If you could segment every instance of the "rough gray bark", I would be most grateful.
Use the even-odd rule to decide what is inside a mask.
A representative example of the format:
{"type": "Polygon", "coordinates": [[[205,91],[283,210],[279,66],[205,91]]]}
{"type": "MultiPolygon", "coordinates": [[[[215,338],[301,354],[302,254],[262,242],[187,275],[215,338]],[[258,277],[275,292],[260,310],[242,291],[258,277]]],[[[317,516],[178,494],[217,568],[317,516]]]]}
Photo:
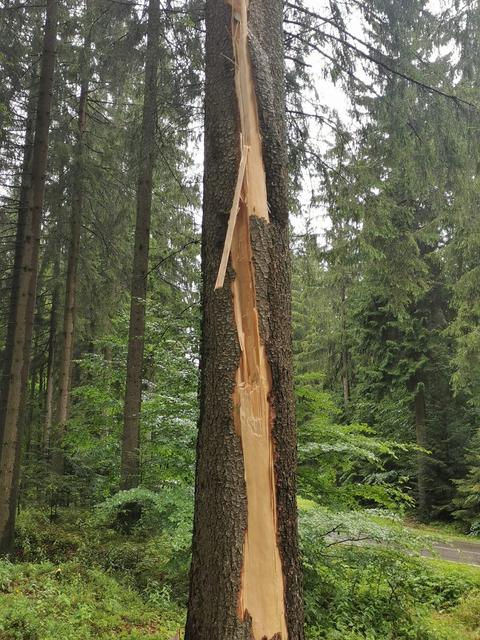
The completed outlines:
{"type": "MultiPolygon", "coordinates": [[[[235,427],[233,398],[240,359],[240,349],[235,322],[231,287],[235,274],[230,264],[225,285],[218,290],[214,289],[224,243],[229,212],[232,204],[240,159],[239,116],[234,80],[231,8],[222,0],[206,0],[206,84],[204,209],[202,236],[202,322],[200,414],[198,436],[193,549],[186,640],[252,640],[252,623],[239,612],[245,534],[247,529],[247,498],[242,443],[235,427]]],[[[288,227],[284,79],[282,32],[282,3],[278,0],[251,0],[249,4],[249,49],[256,89],[266,176],[270,223],[254,216],[250,218],[250,231],[261,338],[265,346],[272,379],[269,401],[271,409],[276,498],[277,538],[283,573],[286,626],[290,640],[301,640],[303,636],[302,586],[298,547],[296,499],[296,440],[293,392],[288,227]]]]}
{"type": "Polygon", "coordinates": [[[13,545],[15,518],[19,484],[21,446],[23,434],[23,414],[30,356],[35,304],[41,227],[48,153],[48,138],[50,122],[50,113],[56,52],[57,14],[57,0],[48,0],[45,26],[32,158],[31,187],[31,200],[28,205],[22,246],[17,249],[22,253],[18,289],[11,294],[16,296],[14,328],[12,332],[13,344],[12,356],[5,372],[2,390],[0,421],[0,433],[2,437],[2,446],[0,454],[0,554],[10,553],[13,545]]]}
{"type": "Polygon", "coordinates": [[[136,221],[131,287],[131,299],[124,414],[121,465],[121,488],[128,489],[138,486],[140,477],[140,420],[144,345],[145,319],[152,197],[152,179],[155,160],[155,141],[159,44],[160,13],[158,0],[149,0],[147,46],[145,72],[144,97],[137,192],[136,221]]]}

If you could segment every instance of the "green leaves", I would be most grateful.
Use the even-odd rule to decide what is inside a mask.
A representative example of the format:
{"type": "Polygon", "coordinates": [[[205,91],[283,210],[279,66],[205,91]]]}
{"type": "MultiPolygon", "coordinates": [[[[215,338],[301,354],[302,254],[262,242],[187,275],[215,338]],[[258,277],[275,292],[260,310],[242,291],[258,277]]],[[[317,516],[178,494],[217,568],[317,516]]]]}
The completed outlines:
{"type": "Polygon", "coordinates": [[[299,421],[299,486],[301,495],[312,499],[322,505],[344,509],[351,509],[374,505],[396,510],[412,502],[402,488],[405,479],[391,470],[392,462],[402,454],[413,451],[414,447],[380,439],[371,428],[363,424],[342,424],[335,420],[340,413],[328,393],[317,388],[313,374],[299,376],[297,391],[297,409],[299,421]]]}

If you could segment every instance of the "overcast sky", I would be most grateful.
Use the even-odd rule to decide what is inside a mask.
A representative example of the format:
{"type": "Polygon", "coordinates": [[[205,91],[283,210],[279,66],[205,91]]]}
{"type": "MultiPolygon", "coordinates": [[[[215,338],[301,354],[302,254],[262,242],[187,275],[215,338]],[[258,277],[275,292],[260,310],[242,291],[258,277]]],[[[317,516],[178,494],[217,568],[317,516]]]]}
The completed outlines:
{"type": "MultiPolygon", "coordinates": [[[[350,101],[338,82],[334,84],[329,77],[328,72],[329,61],[319,53],[313,51],[308,61],[315,81],[315,85],[319,103],[338,113],[342,121],[350,127],[358,126],[349,115],[350,101]]],[[[319,186],[315,175],[307,167],[304,172],[304,187],[302,199],[303,213],[301,217],[291,217],[295,233],[303,234],[307,223],[318,235],[321,243],[325,231],[329,226],[328,214],[323,207],[312,207],[310,203],[312,194],[318,193],[319,186]]],[[[333,142],[334,132],[328,127],[319,128],[313,121],[311,127],[312,137],[316,138],[316,142],[321,150],[325,152],[333,142]]],[[[361,39],[365,39],[365,28],[360,11],[352,10],[350,21],[347,28],[351,34],[361,39]]],[[[329,5],[325,0],[307,0],[306,6],[320,15],[331,16],[329,5]]],[[[434,12],[438,12],[451,4],[451,0],[431,0],[428,5],[429,9],[434,12]]],[[[359,76],[362,77],[362,71],[358,70],[359,76]]],[[[368,76],[363,75],[364,80],[368,80],[368,76]]],[[[328,52],[328,43],[325,48],[328,52]]]]}

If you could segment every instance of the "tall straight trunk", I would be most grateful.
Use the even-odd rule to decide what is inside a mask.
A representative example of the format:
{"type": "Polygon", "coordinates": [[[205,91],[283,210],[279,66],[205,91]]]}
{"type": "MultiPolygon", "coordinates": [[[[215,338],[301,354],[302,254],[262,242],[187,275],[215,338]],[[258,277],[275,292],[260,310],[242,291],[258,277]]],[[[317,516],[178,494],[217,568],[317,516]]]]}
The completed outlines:
{"type": "Polygon", "coordinates": [[[137,192],[135,241],[131,285],[131,299],[124,414],[121,463],[121,488],[126,489],[138,486],[140,475],[140,420],[145,324],[145,314],[152,198],[152,179],[155,160],[155,138],[160,16],[159,11],[159,0],[149,0],[146,62],[145,70],[144,97],[137,192]]]}
{"type": "Polygon", "coordinates": [[[58,298],[59,298],[58,281],[59,264],[56,258],[54,265],[53,278],[54,276],[54,287],[52,295],[50,314],[48,348],[46,376],[46,384],[43,428],[41,440],[41,448],[44,459],[48,456],[53,415],[54,374],[55,356],[57,333],[58,298]]]}
{"type": "MultiPolygon", "coordinates": [[[[62,474],[64,469],[64,459],[62,445],[64,430],[68,418],[75,331],[77,284],[78,265],[80,254],[80,245],[83,210],[84,177],[85,167],[85,140],[89,75],[90,48],[91,44],[90,29],[87,25],[87,32],[80,56],[80,91],[77,121],[78,128],[75,149],[75,164],[73,173],[72,200],[70,222],[70,235],[67,262],[63,327],[59,364],[59,389],[55,431],[53,435],[52,470],[58,474],[62,474]]],[[[88,3],[85,15],[88,21],[88,3]]]]}
{"type": "Polygon", "coordinates": [[[34,318],[40,237],[48,153],[48,140],[56,49],[57,17],[57,0],[47,0],[47,10],[44,37],[31,167],[31,197],[27,199],[26,212],[19,211],[19,220],[24,219],[23,241],[17,245],[16,251],[22,254],[16,261],[19,266],[18,286],[12,288],[12,300],[11,305],[13,322],[8,334],[7,353],[11,348],[11,357],[7,358],[1,393],[0,412],[0,433],[2,444],[0,455],[0,554],[10,552],[13,545],[14,529],[20,470],[20,457],[23,432],[23,415],[34,318]]]}
{"type": "MultiPolygon", "coordinates": [[[[428,520],[429,512],[428,490],[427,486],[428,478],[428,460],[427,455],[421,451],[417,453],[417,512],[418,518],[422,521],[428,520]]],[[[424,387],[423,383],[418,383],[415,397],[415,413],[416,435],[416,444],[424,449],[428,450],[428,441],[426,429],[426,419],[425,396],[424,387]]]]}
{"type": "Polygon", "coordinates": [[[349,356],[347,344],[347,320],[346,303],[347,299],[346,288],[343,284],[341,290],[341,305],[342,327],[342,346],[341,357],[342,381],[344,401],[344,408],[346,413],[348,412],[350,400],[350,388],[349,365],[349,356]]]}
{"type": "Polygon", "coordinates": [[[284,79],[281,0],[233,0],[230,7],[221,0],[207,0],[205,165],[202,264],[203,279],[200,414],[198,438],[193,549],[186,640],[222,640],[303,639],[302,587],[297,534],[296,490],[296,440],[292,366],[284,79]],[[231,266],[223,272],[229,254],[231,266]]]}
{"type": "Polygon", "coordinates": [[[342,349],[342,381],[344,401],[344,408],[347,413],[349,408],[350,398],[350,392],[349,369],[349,365],[348,352],[345,346],[342,349]]]}
{"type": "Polygon", "coordinates": [[[34,135],[34,127],[37,102],[36,97],[38,89],[36,82],[36,66],[32,72],[31,83],[27,108],[27,115],[25,125],[24,149],[19,197],[18,215],[16,229],[14,262],[11,282],[9,308],[9,315],[0,389],[0,452],[2,447],[3,440],[2,431],[5,425],[6,400],[7,396],[10,372],[12,367],[14,352],[17,308],[19,300],[20,285],[26,228],[31,202],[31,177],[34,135]]]}

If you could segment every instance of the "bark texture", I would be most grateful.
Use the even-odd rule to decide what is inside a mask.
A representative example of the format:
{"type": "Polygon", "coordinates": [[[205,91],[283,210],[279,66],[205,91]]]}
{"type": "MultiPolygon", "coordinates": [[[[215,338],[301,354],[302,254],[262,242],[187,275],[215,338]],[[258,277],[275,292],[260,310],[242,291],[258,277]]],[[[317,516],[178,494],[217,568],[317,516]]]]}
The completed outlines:
{"type": "Polygon", "coordinates": [[[48,0],[44,36],[31,168],[31,193],[25,217],[23,241],[16,249],[21,252],[18,287],[13,289],[11,309],[15,308],[12,331],[8,333],[11,344],[11,357],[7,360],[1,393],[0,410],[0,434],[2,438],[0,457],[0,554],[8,553],[12,550],[19,481],[21,448],[23,433],[23,419],[35,306],[38,260],[48,152],[48,138],[50,122],[50,113],[56,52],[57,12],[57,0],[48,0]]]}
{"type": "Polygon", "coordinates": [[[131,300],[128,349],[121,464],[121,488],[126,489],[138,486],[140,477],[140,420],[143,368],[145,319],[152,198],[152,179],[155,160],[155,141],[159,44],[160,13],[158,0],[149,0],[147,46],[145,73],[144,97],[139,165],[139,175],[137,187],[136,224],[131,286],[131,300]]]}
{"type": "MultiPolygon", "coordinates": [[[[278,0],[250,0],[248,11],[248,53],[253,75],[251,83],[257,104],[263,165],[266,178],[267,215],[252,211],[251,179],[247,168],[246,188],[239,211],[230,264],[223,288],[215,289],[242,153],[241,133],[245,133],[245,116],[239,110],[234,59],[240,63],[231,43],[244,2],[237,0],[232,8],[220,0],[207,0],[205,164],[202,258],[203,292],[202,304],[201,411],[198,436],[194,530],[190,593],[186,633],[186,640],[262,640],[261,607],[270,607],[268,602],[258,606],[266,589],[257,592],[258,598],[248,600],[257,587],[252,583],[246,546],[261,546],[264,541],[252,537],[252,505],[258,496],[253,496],[252,485],[263,486],[264,469],[263,452],[258,457],[258,470],[248,451],[241,414],[250,412],[253,402],[240,398],[247,391],[250,356],[253,352],[265,377],[260,382],[260,406],[266,396],[272,469],[275,539],[267,541],[266,548],[279,555],[281,567],[284,629],[281,624],[267,638],[303,639],[302,587],[298,548],[295,475],[296,471],[296,443],[292,371],[285,119],[282,25],[282,3],[278,0]],[[248,308],[258,315],[243,316],[239,311],[248,308]],[[259,346],[250,338],[256,335],[258,325],[259,346]],[[244,302],[253,297],[254,308],[244,302]]],[[[261,410],[254,416],[262,423],[261,410]]],[[[278,597],[280,587],[271,596],[278,597]]]]}

